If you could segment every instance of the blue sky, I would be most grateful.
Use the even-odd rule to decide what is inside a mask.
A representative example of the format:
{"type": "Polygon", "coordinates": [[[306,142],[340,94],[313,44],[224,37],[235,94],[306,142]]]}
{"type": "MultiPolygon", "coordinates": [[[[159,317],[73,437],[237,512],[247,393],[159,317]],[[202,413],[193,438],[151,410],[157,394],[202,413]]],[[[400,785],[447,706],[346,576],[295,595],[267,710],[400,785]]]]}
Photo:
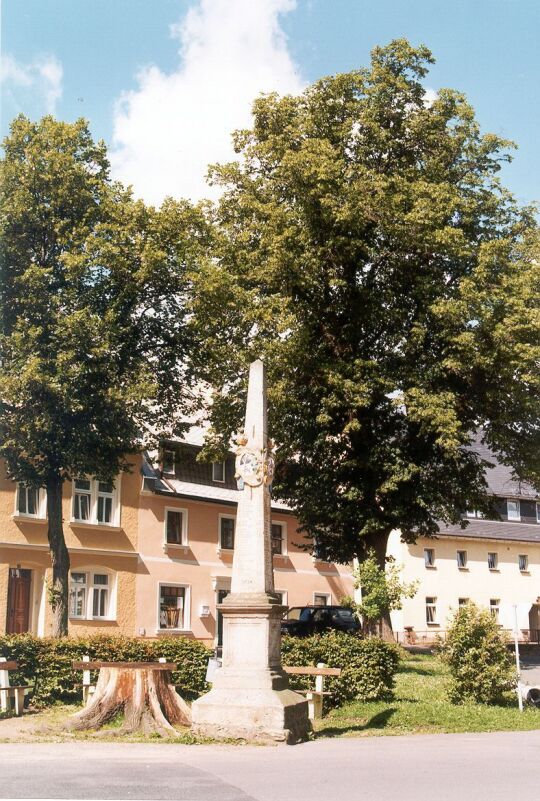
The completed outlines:
{"type": "Polygon", "coordinates": [[[103,137],[109,145],[115,175],[134,185],[136,193],[158,203],[165,193],[195,197],[212,193],[204,185],[205,164],[230,157],[229,130],[249,123],[249,100],[261,90],[297,91],[320,76],[367,65],[371,48],[399,36],[430,46],[437,60],[425,84],[434,91],[445,85],[464,91],[476,110],[483,129],[515,140],[520,146],[513,163],[504,169],[504,180],[522,202],[540,200],[540,148],[536,145],[540,123],[540,0],[296,0],[162,0],[2,0],[2,54],[4,63],[2,133],[6,134],[10,120],[19,110],[35,118],[50,110],[63,120],[86,116],[96,137],[103,137]]]}

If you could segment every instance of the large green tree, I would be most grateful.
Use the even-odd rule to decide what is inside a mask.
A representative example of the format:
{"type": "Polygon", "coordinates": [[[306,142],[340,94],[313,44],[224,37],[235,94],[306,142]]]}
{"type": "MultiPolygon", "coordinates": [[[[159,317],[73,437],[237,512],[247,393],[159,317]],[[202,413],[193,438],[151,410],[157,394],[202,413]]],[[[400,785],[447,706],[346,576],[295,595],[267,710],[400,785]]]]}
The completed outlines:
{"type": "Polygon", "coordinates": [[[240,385],[247,361],[261,354],[268,362],[272,430],[280,445],[281,467],[274,490],[293,505],[305,530],[323,556],[338,561],[361,558],[372,548],[383,565],[389,531],[399,528],[405,541],[436,534],[440,521],[457,522],[464,508],[489,509],[481,459],[467,447],[475,430],[521,477],[538,482],[540,472],[539,383],[539,267],[529,255],[536,224],[530,210],[521,209],[496,177],[512,145],[492,134],[482,135],[472,108],[461,93],[442,88],[433,102],[426,101],[424,79],[433,60],[429,51],[400,40],[373,51],[371,67],[319,80],[298,97],[263,96],[253,104],[253,128],[235,133],[236,162],[212,168],[211,177],[224,191],[215,211],[217,242],[213,261],[200,268],[194,300],[195,324],[201,336],[198,369],[215,390],[209,449],[219,446],[218,432],[228,435],[241,420],[240,385]]]}
{"type": "Polygon", "coordinates": [[[167,201],[159,212],[133,200],[129,192],[111,180],[105,146],[93,141],[84,119],[70,125],[46,116],[37,124],[20,115],[14,122],[4,144],[0,209],[0,299],[1,303],[0,452],[6,462],[9,477],[47,490],[48,537],[52,564],[50,595],[54,610],[54,635],[67,634],[69,556],[64,537],[62,518],[62,485],[67,479],[88,475],[108,482],[127,469],[127,456],[171,425],[186,408],[185,366],[188,337],[185,322],[186,267],[195,256],[197,235],[202,233],[200,213],[187,205],[167,201]]]}

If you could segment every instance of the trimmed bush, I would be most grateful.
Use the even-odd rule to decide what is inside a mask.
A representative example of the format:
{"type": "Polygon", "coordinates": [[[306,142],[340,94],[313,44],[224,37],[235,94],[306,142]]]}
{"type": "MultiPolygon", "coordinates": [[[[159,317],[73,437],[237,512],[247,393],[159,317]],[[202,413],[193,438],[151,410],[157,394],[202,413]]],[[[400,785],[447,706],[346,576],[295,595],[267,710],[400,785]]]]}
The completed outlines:
{"type": "MultiPolygon", "coordinates": [[[[212,652],[199,641],[178,637],[164,637],[157,640],[101,635],[79,638],[39,638],[29,634],[0,636],[0,655],[18,661],[20,668],[11,683],[26,683],[34,688],[28,697],[35,707],[44,707],[59,702],[73,703],[82,700],[82,671],[72,671],[71,662],[89,654],[91,660],[112,661],[156,661],[160,656],[178,664],[178,670],[173,673],[173,681],[184,698],[191,701],[208,690],[205,678],[208,659],[212,652]]],[[[363,640],[343,633],[332,632],[303,639],[284,637],[282,643],[283,664],[307,666],[323,662],[330,667],[340,667],[342,671],[340,678],[328,678],[326,688],[334,694],[325,698],[327,705],[338,706],[351,699],[372,700],[390,697],[394,684],[394,677],[399,661],[399,649],[391,644],[375,639],[363,640]]],[[[289,676],[292,689],[313,689],[314,683],[313,677],[289,676]]]]}
{"type": "MultiPolygon", "coordinates": [[[[330,632],[305,638],[282,637],[282,656],[284,665],[293,666],[315,666],[322,661],[329,667],[338,667],[342,669],[341,675],[336,678],[329,677],[325,682],[325,688],[334,693],[324,699],[327,706],[339,706],[351,700],[377,700],[392,697],[395,675],[400,659],[400,652],[397,646],[379,639],[361,639],[352,635],[338,632],[330,632]]],[[[313,689],[314,683],[313,677],[291,676],[290,684],[293,689],[313,689]]]]}
{"type": "Polygon", "coordinates": [[[505,694],[516,685],[515,669],[506,636],[488,610],[479,608],[474,603],[468,603],[457,611],[450,624],[445,642],[440,646],[440,655],[450,668],[451,680],[448,690],[449,699],[456,704],[472,701],[480,703],[496,703],[502,701],[505,694]]]}
{"type": "Polygon", "coordinates": [[[210,650],[199,641],[183,638],[164,637],[157,640],[148,640],[115,636],[97,635],[81,638],[39,638],[29,634],[0,636],[0,655],[18,661],[20,668],[13,676],[12,684],[26,683],[34,687],[28,697],[35,707],[44,707],[59,701],[74,702],[82,700],[82,671],[72,671],[71,662],[88,654],[92,660],[111,661],[156,661],[160,656],[178,664],[178,670],[173,673],[173,681],[184,698],[191,700],[208,690],[205,677],[210,650]]]}

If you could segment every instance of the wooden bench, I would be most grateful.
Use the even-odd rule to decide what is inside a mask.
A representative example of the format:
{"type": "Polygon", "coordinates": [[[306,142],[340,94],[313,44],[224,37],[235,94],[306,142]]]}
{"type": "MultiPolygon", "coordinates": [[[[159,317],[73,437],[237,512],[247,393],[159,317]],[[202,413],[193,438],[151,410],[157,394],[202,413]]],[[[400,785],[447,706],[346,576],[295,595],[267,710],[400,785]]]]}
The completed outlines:
{"type": "Polygon", "coordinates": [[[332,693],[324,690],[324,679],[328,676],[341,676],[341,668],[332,668],[326,667],[325,663],[318,663],[317,667],[309,666],[305,667],[295,666],[283,666],[283,670],[288,674],[293,675],[298,675],[315,676],[315,691],[305,691],[308,704],[309,716],[310,720],[322,718],[323,714],[323,699],[324,695],[331,695],[332,693]]]}
{"type": "Polygon", "coordinates": [[[0,711],[5,712],[10,711],[12,705],[10,701],[13,701],[13,707],[16,716],[22,716],[24,707],[24,700],[25,694],[28,689],[28,685],[11,685],[9,679],[9,672],[14,671],[18,669],[18,663],[12,660],[8,660],[4,657],[0,657],[0,711]]]}
{"type": "MultiPolygon", "coordinates": [[[[105,666],[114,667],[122,667],[135,668],[139,665],[143,666],[143,663],[122,662],[110,663],[99,661],[90,662],[90,655],[84,655],[81,662],[73,661],[72,666],[74,670],[83,670],[82,684],[83,694],[83,703],[86,705],[90,696],[95,692],[95,686],[91,681],[91,670],[98,670],[105,666]]],[[[159,669],[174,670],[177,666],[168,662],[162,657],[158,659],[159,664],[166,666],[159,669]]],[[[145,666],[151,663],[144,663],[145,666]]]]}

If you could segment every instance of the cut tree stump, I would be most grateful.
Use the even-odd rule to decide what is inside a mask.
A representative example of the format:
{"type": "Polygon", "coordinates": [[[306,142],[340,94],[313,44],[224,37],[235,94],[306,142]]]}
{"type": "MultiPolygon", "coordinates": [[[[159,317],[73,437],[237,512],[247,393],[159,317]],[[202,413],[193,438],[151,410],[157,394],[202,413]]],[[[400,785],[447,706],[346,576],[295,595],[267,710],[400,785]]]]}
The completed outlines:
{"type": "Polygon", "coordinates": [[[95,690],[84,709],[72,716],[66,725],[73,730],[99,729],[122,711],[124,715],[124,725],[114,733],[121,735],[141,731],[145,733],[157,732],[163,736],[175,736],[178,732],[172,727],[176,724],[191,726],[191,711],[189,706],[176,692],[171,682],[171,671],[177,666],[170,663],[123,663],[73,662],[73,668],[88,670],[99,668],[100,672],[95,690]]]}

